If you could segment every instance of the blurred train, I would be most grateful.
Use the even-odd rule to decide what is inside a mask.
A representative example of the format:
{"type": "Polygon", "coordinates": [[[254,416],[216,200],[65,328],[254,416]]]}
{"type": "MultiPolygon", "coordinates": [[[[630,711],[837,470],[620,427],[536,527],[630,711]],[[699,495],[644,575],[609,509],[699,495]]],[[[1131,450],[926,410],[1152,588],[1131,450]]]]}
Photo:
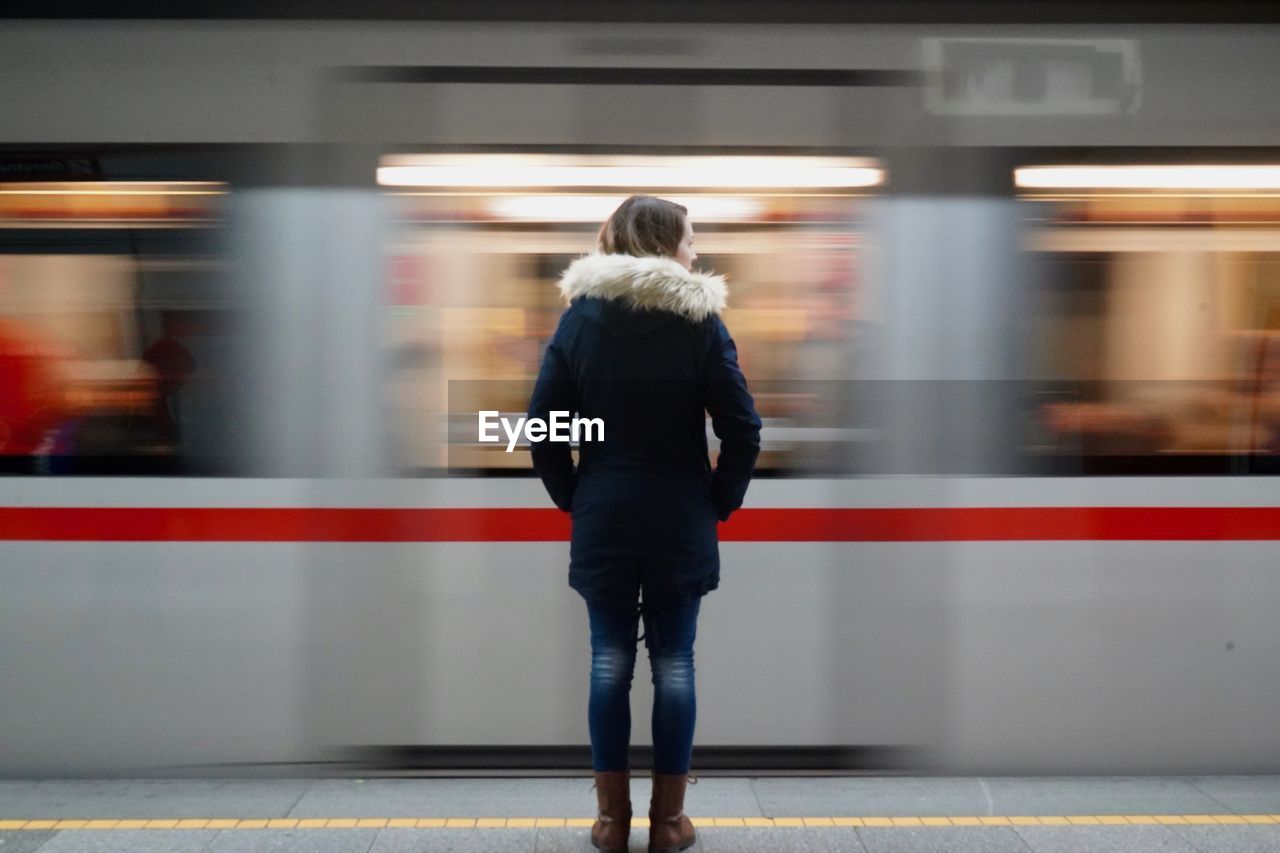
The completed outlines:
{"type": "MultiPolygon", "coordinates": [[[[729,276],[728,322],[766,424],[759,477],[722,535],[723,586],[706,601],[698,649],[700,710],[695,768],[1056,772],[1234,772],[1278,765],[1280,562],[1280,259],[1280,30],[1272,27],[820,25],[7,22],[0,49],[0,511],[0,774],[17,776],[586,769],[587,632],[584,608],[566,584],[568,527],[518,454],[476,441],[478,410],[520,411],[561,306],[554,283],[619,199],[634,191],[668,195],[690,206],[702,266],[729,276]]],[[[648,686],[639,662],[633,742],[646,743],[648,686]]]]}

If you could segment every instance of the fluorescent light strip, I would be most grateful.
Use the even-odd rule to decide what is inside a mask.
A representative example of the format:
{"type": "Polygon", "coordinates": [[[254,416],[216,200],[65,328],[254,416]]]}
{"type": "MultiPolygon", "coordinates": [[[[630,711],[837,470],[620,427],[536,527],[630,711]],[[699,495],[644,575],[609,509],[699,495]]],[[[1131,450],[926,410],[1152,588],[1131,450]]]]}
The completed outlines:
{"type": "Polygon", "coordinates": [[[1021,188],[1070,189],[1143,189],[1166,190],[1280,190],[1280,165],[1135,165],[1131,166],[1041,166],[1015,169],[1015,185],[1021,188]]]}
{"type": "MultiPolygon", "coordinates": [[[[624,196],[572,195],[533,195],[500,197],[492,200],[487,204],[488,210],[499,218],[513,220],[572,222],[599,222],[607,219],[624,200],[624,196]]],[[[693,196],[695,197],[669,197],[671,201],[688,207],[690,218],[696,221],[735,221],[752,219],[764,209],[762,204],[750,198],[693,196]]]]}
{"type": "Polygon", "coordinates": [[[876,186],[883,182],[884,172],[869,161],[846,158],[760,157],[675,157],[667,158],[613,157],[589,158],[548,155],[425,155],[387,157],[377,171],[378,183],[385,186],[507,188],[556,187],[745,188],[756,189],[783,188],[852,188],[876,186]]]}

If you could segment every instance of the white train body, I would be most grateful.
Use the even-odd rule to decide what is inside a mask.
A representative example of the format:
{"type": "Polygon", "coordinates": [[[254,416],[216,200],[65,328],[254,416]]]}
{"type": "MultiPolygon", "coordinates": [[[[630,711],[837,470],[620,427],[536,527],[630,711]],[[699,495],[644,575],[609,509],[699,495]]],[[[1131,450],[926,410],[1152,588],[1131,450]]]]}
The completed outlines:
{"type": "MultiPolygon", "coordinates": [[[[1183,160],[1274,144],[1280,137],[1280,30],[1272,27],[1010,27],[208,22],[9,22],[0,33],[0,153],[91,151],[142,181],[154,155],[186,178],[230,181],[216,234],[234,271],[226,295],[248,320],[220,353],[232,376],[234,436],[195,398],[183,440],[235,459],[222,476],[14,476],[0,479],[0,775],[103,775],[340,763],[356,748],[512,750],[585,744],[589,653],[584,606],[567,585],[567,531],[535,478],[449,476],[429,459],[443,446],[394,412],[442,410],[408,371],[387,384],[388,344],[418,340],[385,311],[388,266],[437,263],[451,226],[410,227],[371,175],[390,152],[855,155],[880,162],[888,184],[853,200],[847,236],[862,318],[877,327],[868,344],[815,332],[815,311],[762,299],[742,306],[741,327],[763,370],[781,358],[807,381],[896,389],[951,383],[945,405],[890,392],[875,414],[802,425],[766,418],[770,469],[751,486],[743,516],[725,527],[722,587],[705,602],[698,640],[699,747],[757,749],[777,763],[817,747],[889,757],[846,768],[1037,772],[1248,772],[1278,765],[1280,503],[1274,480],[1239,462],[1178,474],[1175,453],[1136,455],[1166,461],[1106,477],[1027,464],[1021,384],[1060,380],[1204,382],[1203,361],[1180,365],[1168,328],[1195,328],[1198,257],[1277,251],[1271,227],[1069,230],[1037,218],[1009,181],[1011,166],[1060,159],[1183,160]],[[1171,356],[1055,375],[1036,347],[1044,306],[1032,296],[1046,256],[1146,253],[1163,258],[1170,288],[1157,297],[1131,286],[1111,328],[1171,356]],[[522,82],[520,69],[682,69],[680,82],[522,82]],[[1066,64],[1039,94],[1021,95],[980,59],[1066,64]],[[800,86],[784,71],[859,73],[800,86]],[[853,461],[822,455],[853,447],[853,461]]],[[[493,290],[432,320],[453,333],[507,305],[490,272],[524,269],[505,257],[564,256],[590,248],[588,232],[549,228],[544,237],[516,228],[458,233],[500,248],[459,252],[439,279],[493,290]]],[[[745,274],[811,276],[802,222],[790,230],[707,229],[745,274]]],[[[649,688],[641,657],[634,689],[634,743],[646,743],[649,688]]],[[[511,341],[531,340],[529,313],[510,320],[511,341]]],[[[55,248],[7,247],[8,255],[65,253],[55,248]]],[[[528,359],[493,345],[493,358],[528,359]]]]}

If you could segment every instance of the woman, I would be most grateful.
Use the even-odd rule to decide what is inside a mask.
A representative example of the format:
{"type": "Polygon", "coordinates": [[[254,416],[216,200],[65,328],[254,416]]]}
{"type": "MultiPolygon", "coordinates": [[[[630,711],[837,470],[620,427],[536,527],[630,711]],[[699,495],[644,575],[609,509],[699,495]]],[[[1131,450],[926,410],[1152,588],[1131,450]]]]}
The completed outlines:
{"type": "Polygon", "coordinates": [[[694,843],[694,828],[682,811],[695,723],[693,649],[700,598],[719,582],[717,526],[742,504],[759,450],[760,421],[738,365],[735,345],[719,315],[727,299],[723,278],[692,271],[694,233],[684,207],[662,199],[632,195],[614,212],[598,233],[598,252],[573,262],[558,285],[569,304],[546,351],[528,413],[547,421],[550,411],[564,411],[604,421],[604,440],[582,442],[576,470],[567,443],[546,441],[532,444],[533,464],[557,507],[573,515],[569,584],[587,600],[592,650],[589,721],[599,812],[591,837],[597,849],[625,851],[631,818],[627,759],[630,734],[629,692],[642,620],[655,690],[652,723],[654,762],[649,851],[683,850],[694,843]],[[705,420],[707,411],[722,445],[715,470],[709,464],[705,420]]]}

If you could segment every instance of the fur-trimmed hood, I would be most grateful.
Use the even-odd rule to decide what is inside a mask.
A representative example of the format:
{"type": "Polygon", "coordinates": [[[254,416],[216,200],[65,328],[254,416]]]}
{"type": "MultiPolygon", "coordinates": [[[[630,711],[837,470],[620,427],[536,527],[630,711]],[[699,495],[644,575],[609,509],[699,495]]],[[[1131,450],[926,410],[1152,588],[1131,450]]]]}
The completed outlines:
{"type": "Polygon", "coordinates": [[[688,271],[678,262],[671,258],[592,253],[576,260],[565,270],[558,287],[567,303],[578,297],[592,297],[608,300],[619,300],[636,309],[672,312],[697,322],[724,310],[727,298],[727,287],[723,276],[688,271]]]}

